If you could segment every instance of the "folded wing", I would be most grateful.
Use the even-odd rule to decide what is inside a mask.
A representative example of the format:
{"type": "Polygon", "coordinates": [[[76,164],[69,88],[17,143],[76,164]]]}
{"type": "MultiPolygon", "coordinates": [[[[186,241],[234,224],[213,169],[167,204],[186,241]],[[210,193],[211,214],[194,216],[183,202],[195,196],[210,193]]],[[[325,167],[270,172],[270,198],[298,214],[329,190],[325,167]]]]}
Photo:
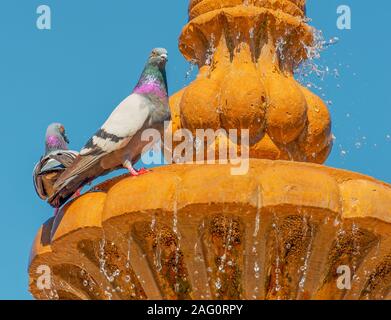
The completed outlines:
{"type": "Polygon", "coordinates": [[[33,173],[33,182],[36,192],[41,199],[46,200],[50,195],[52,191],[54,183],[64,170],[69,167],[77,157],[78,153],[74,151],[66,150],[60,150],[58,151],[54,151],[43,157],[41,159],[34,168],[33,173]]]}

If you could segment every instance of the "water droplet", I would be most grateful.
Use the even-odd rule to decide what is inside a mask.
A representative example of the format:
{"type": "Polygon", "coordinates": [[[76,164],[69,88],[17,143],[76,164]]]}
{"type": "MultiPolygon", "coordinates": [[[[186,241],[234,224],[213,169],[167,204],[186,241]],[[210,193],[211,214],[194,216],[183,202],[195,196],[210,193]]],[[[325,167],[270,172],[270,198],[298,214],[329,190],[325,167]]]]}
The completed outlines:
{"type": "Polygon", "coordinates": [[[220,278],[218,278],[215,284],[216,289],[220,290],[222,286],[220,278]]]}
{"type": "Polygon", "coordinates": [[[253,27],[252,28],[251,27],[249,31],[250,39],[254,39],[254,27],[253,27]]]}

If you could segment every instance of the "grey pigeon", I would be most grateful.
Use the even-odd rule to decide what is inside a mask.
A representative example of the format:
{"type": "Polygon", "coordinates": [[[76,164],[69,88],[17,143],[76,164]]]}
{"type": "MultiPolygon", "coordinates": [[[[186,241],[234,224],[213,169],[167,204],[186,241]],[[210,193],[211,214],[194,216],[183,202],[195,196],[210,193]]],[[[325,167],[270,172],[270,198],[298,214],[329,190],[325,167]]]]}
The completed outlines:
{"type": "Polygon", "coordinates": [[[61,207],[72,195],[75,191],[90,183],[96,178],[107,174],[117,169],[124,168],[128,169],[131,175],[135,176],[145,173],[145,169],[137,171],[132,167],[140,158],[144,147],[150,142],[141,140],[142,132],[147,129],[155,129],[162,133],[164,128],[164,122],[171,120],[171,115],[168,102],[168,88],[165,68],[168,56],[165,48],[155,48],[149,57],[138,83],[131,94],[117,106],[107,120],[88,142],[72,165],[60,176],[55,185],[55,194],[49,199],[49,203],[56,208],[61,207]]]}
{"type": "Polygon", "coordinates": [[[36,192],[39,197],[43,200],[45,200],[54,194],[53,187],[59,176],[64,172],[67,167],[69,167],[78,156],[78,152],[74,151],[68,150],[68,145],[69,141],[66,135],[64,126],[59,123],[54,123],[48,126],[45,137],[45,154],[36,165],[33,171],[33,181],[36,192]]]}

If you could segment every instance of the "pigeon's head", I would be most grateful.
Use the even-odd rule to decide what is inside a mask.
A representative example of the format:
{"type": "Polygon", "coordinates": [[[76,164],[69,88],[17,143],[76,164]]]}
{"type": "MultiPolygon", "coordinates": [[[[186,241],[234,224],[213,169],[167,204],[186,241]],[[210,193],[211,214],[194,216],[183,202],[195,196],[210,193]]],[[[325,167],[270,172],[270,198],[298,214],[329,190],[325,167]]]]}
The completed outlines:
{"type": "Polygon", "coordinates": [[[153,49],[149,57],[149,61],[148,59],[149,64],[155,65],[161,68],[164,68],[168,60],[168,53],[166,49],[162,48],[156,48],[154,49],[153,49]]]}
{"type": "Polygon", "coordinates": [[[66,134],[65,128],[62,124],[58,123],[53,123],[48,126],[46,133],[46,144],[47,148],[52,150],[59,149],[65,149],[67,148],[67,144],[69,144],[69,140],[66,134]]]}

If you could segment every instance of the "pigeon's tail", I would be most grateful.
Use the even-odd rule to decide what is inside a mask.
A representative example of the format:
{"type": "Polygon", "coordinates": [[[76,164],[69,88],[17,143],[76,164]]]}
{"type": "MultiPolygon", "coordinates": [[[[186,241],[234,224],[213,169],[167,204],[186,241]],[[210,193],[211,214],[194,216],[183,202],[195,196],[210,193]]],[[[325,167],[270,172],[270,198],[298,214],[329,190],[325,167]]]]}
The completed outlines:
{"type": "Polygon", "coordinates": [[[79,156],[74,162],[71,167],[66,170],[60,177],[57,181],[54,187],[55,191],[53,195],[48,199],[48,202],[52,207],[57,208],[61,207],[64,204],[80,189],[87,184],[93,181],[97,177],[104,175],[112,171],[103,169],[100,165],[100,157],[95,157],[89,156],[83,157],[79,156]]]}
{"type": "Polygon", "coordinates": [[[90,179],[87,177],[78,175],[69,179],[63,186],[56,190],[54,194],[48,199],[48,203],[53,207],[55,208],[59,208],[64,204],[81,188],[85,185],[92,181],[94,179],[90,179]]]}

